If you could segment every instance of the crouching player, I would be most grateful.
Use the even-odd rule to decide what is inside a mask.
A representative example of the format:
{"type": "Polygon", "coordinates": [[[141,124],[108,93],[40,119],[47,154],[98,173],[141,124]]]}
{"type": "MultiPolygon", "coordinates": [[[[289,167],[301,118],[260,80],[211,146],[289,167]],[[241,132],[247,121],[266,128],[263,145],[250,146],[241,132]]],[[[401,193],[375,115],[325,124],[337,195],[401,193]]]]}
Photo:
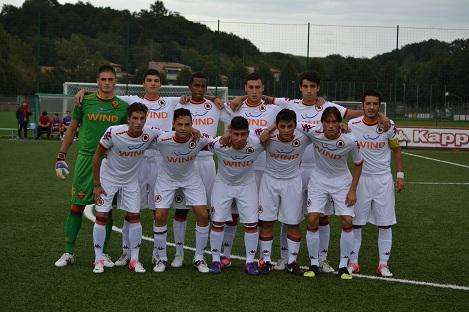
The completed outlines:
{"type": "Polygon", "coordinates": [[[95,254],[95,260],[94,273],[104,273],[103,245],[106,233],[105,229],[108,219],[109,212],[112,208],[112,202],[115,195],[119,192],[118,208],[127,211],[125,218],[128,223],[128,238],[130,246],[130,256],[129,269],[138,273],[144,273],[145,269],[139,261],[139,249],[141,244],[142,228],[140,221],[140,197],[138,181],[138,168],[143,158],[144,152],[162,132],[155,129],[143,128],[145,123],[148,110],[144,104],[134,103],[128,107],[128,124],[109,127],[101,139],[93,158],[93,168],[94,186],[93,193],[95,197],[96,220],[93,230],[93,238],[95,254]],[[106,158],[102,159],[106,153],[106,158]]]}
{"type": "Polygon", "coordinates": [[[245,232],[244,237],[246,257],[245,272],[250,275],[259,275],[254,259],[257,250],[258,240],[257,224],[258,220],[258,190],[253,166],[254,162],[264,149],[258,137],[253,135],[249,135],[249,121],[240,115],[232,119],[229,126],[229,135],[217,138],[207,147],[217,155],[218,163],[218,172],[216,176],[211,197],[213,209],[211,234],[210,241],[212,256],[211,272],[215,274],[221,273],[222,267],[220,256],[221,248],[223,243],[225,222],[232,221],[232,203],[235,201],[240,220],[244,225],[245,232]]]}
{"type": "Polygon", "coordinates": [[[195,160],[199,151],[205,147],[212,140],[205,136],[199,139],[193,139],[192,116],[190,111],[180,107],[174,111],[173,127],[175,131],[168,132],[157,138],[157,146],[162,156],[162,163],[158,170],[158,178],[155,184],[155,216],[154,239],[157,252],[157,260],[153,271],[158,272],[164,272],[168,264],[166,249],[167,239],[167,221],[170,207],[173,202],[176,190],[181,189],[186,200],[186,204],[192,208],[196,217],[196,251],[193,263],[200,273],[208,273],[209,269],[204,259],[203,253],[207,244],[209,231],[206,192],[199,173],[195,165],[195,160]]]}
{"type": "Polygon", "coordinates": [[[356,190],[361,172],[363,161],[357,142],[351,134],[342,134],[340,130],[340,124],[342,117],[338,109],[334,107],[329,107],[324,110],[321,119],[321,125],[313,129],[309,124],[302,123],[302,127],[305,132],[313,141],[316,163],[311,173],[311,178],[308,185],[307,213],[307,243],[308,251],[311,262],[310,270],[304,273],[308,277],[313,277],[319,273],[319,242],[318,223],[320,214],[324,212],[329,196],[333,201],[336,215],[340,216],[342,227],[340,242],[340,259],[338,275],[341,279],[351,279],[352,276],[347,269],[348,262],[353,246],[352,218],[354,217],[354,205],[356,201],[356,190]],[[351,155],[355,164],[352,177],[347,165],[347,155],[351,155]]]}
{"type": "Polygon", "coordinates": [[[271,260],[271,253],[273,237],[273,225],[276,220],[287,225],[287,237],[288,259],[285,271],[297,275],[303,275],[304,271],[299,266],[296,261],[300,246],[301,236],[299,225],[303,218],[303,192],[300,165],[304,151],[311,141],[303,132],[297,129],[296,113],[288,109],[283,109],[277,114],[275,125],[269,128],[269,133],[275,126],[277,130],[270,133],[270,140],[266,148],[266,168],[261,181],[259,195],[259,220],[261,220],[260,240],[261,256],[259,263],[260,272],[264,274],[269,272],[273,267],[271,260]]]}
{"type": "Polygon", "coordinates": [[[362,175],[357,190],[357,202],[355,206],[355,217],[353,221],[354,247],[350,260],[349,268],[354,273],[360,272],[360,267],[358,263],[358,258],[362,237],[362,226],[369,222],[378,227],[378,239],[379,261],[376,271],[377,275],[387,277],[393,276],[388,266],[392,243],[392,233],[391,226],[396,224],[394,187],[391,171],[391,149],[394,155],[397,173],[396,180],[396,189],[399,193],[404,187],[403,161],[395,127],[393,123],[388,131],[384,131],[379,125],[377,120],[381,102],[381,95],[373,91],[364,93],[362,101],[364,116],[353,119],[348,123],[353,135],[358,139],[362,155],[365,160],[362,175]]]}

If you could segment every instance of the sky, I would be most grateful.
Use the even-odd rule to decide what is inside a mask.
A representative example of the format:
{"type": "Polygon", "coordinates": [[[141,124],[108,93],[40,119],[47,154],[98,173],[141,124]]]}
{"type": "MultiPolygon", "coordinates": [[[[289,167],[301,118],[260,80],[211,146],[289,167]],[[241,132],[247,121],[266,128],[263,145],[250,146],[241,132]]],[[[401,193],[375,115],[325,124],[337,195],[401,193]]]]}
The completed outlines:
{"type": "MultiPolygon", "coordinates": [[[[307,22],[311,23],[309,56],[323,56],[335,53],[347,56],[367,57],[389,51],[396,47],[396,25],[400,25],[398,46],[431,38],[448,41],[458,38],[469,38],[469,0],[314,0],[256,0],[172,0],[163,2],[169,10],[177,12],[191,21],[202,21],[214,30],[217,26],[216,21],[221,20],[220,30],[234,33],[250,40],[262,51],[276,51],[307,56],[307,37],[308,29],[307,22]],[[378,27],[356,27],[358,26],[380,26],[378,27]]],[[[133,0],[89,0],[94,6],[109,6],[116,9],[127,9],[132,12],[147,9],[153,1],[133,0]]],[[[24,0],[0,0],[1,4],[21,5],[24,0]]],[[[73,0],[60,1],[60,3],[77,2],[73,0]]]]}

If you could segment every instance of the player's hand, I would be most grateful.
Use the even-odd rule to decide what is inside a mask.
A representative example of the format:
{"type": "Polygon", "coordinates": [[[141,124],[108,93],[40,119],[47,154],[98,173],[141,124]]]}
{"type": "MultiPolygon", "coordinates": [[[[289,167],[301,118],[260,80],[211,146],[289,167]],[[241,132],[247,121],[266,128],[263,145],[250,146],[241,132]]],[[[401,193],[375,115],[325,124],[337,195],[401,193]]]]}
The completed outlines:
{"type": "Polygon", "coordinates": [[[356,193],[356,191],[352,189],[350,189],[347,194],[346,198],[345,203],[347,206],[351,206],[355,204],[357,200],[356,193]]]}
{"type": "Polygon", "coordinates": [[[266,104],[274,104],[275,102],[275,97],[264,95],[263,94],[262,98],[266,104]]]}
{"type": "Polygon", "coordinates": [[[397,192],[401,192],[404,188],[404,179],[400,178],[397,178],[395,183],[396,185],[396,190],[397,192]]]}
{"type": "Polygon", "coordinates": [[[265,130],[260,134],[259,138],[262,144],[263,144],[267,143],[270,140],[271,132],[267,129],[265,130]]]}
{"type": "Polygon", "coordinates": [[[224,102],[218,97],[216,97],[212,100],[219,110],[223,110],[224,108],[224,102]]]}
{"type": "Polygon", "coordinates": [[[65,180],[69,173],[69,170],[68,165],[65,160],[66,158],[66,153],[60,152],[59,152],[56,159],[55,166],[56,175],[59,179],[64,180],[65,180]]]}
{"type": "Polygon", "coordinates": [[[384,130],[383,131],[383,132],[387,132],[390,128],[391,127],[391,123],[390,119],[386,117],[383,113],[379,112],[378,115],[378,127],[384,130]]]}
{"type": "Polygon", "coordinates": [[[351,131],[351,129],[349,127],[347,122],[343,122],[341,123],[340,124],[340,129],[342,133],[350,133],[351,131]]]}
{"type": "Polygon", "coordinates": [[[184,95],[180,97],[179,102],[179,103],[185,105],[183,104],[188,104],[190,102],[191,98],[191,97],[187,95],[184,95]]]}
{"type": "Polygon", "coordinates": [[[95,203],[100,203],[98,202],[102,201],[101,195],[107,195],[106,193],[100,184],[99,185],[95,185],[93,189],[93,194],[95,199],[95,203]]]}
{"type": "Polygon", "coordinates": [[[202,136],[201,132],[198,130],[192,127],[191,130],[192,137],[196,140],[199,140],[202,136]]]}
{"type": "Polygon", "coordinates": [[[322,97],[318,97],[317,100],[317,105],[321,106],[321,105],[325,104],[326,100],[322,97]]]}
{"type": "Polygon", "coordinates": [[[230,101],[229,105],[231,109],[233,112],[238,111],[242,104],[247,98],[246,94],[245,96],[238,96],[234,98],[234,99],[230,101]]]}
{"type": "Polygon", "coordinates": [[[83,99],[85,95],[85,89],[80,89],[75,95],[75,104],[79,107],[81,106],[83,99]]]}
{"type": "Polygon", "coordinates": [[[219,141],[221,146],[224,147],[230,147],[231,145],[231,137],[228,131],[223,134],[219,141]]]}

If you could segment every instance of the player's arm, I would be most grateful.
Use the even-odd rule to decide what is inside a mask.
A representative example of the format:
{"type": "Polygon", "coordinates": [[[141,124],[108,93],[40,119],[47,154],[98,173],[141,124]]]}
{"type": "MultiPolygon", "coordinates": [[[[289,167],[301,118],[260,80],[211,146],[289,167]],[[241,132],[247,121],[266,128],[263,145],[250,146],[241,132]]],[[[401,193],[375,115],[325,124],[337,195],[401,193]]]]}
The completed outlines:
{"type": "Polygon", "coordinates": [[[345,202],[347,206],[351,206],[355,204],[357,200],[356,193],[357,188],[361,173],[364,160],[360,152],[357,141],[356,143],[355,141],[355,145],[352,151],[352,156],[354,164],[352,181],[345,202]]]}
{"type": "Polygon", "coordinates": [[[101,194],[106,194],[101,185],[100,180],[100,171],[102,158],[104,158],[105,153],[106,155],[107,150],[103,145],[99,144],[98,145],[98,146],[93,157],[93,162],[92,160],[93,168],[93,193],[96,203],[99,198],[101,194]]]}
{"type": "Polygon", "coordinates": [[[238,111],[242,104],[247,98],[246,94],[245,96],[238,96],[231,100],[228,105],[229,105],[229,108],[234,112],[238,111]]]}
{"type": "Polygon", "coordinates": [[[262,144],[264,144],[268,142],[270,140],[272,132],[276,129],[276,125],[275,123],[273,124],[267,128],[263,129],[257,129],[256,131],[256,135],[259,135],[259,139],[262,144]]]}
{"type": "Polygon", "coordinates": [[[68,165],[66,162],[66,155],[69,149],[72,144],[77,131],[79,125],[77,120],[72,120],[71,124],[67,129],[64,135],[63,142],[62,140],[61,146],[57,155],[55,164],[56,174],[57,177],[62,180],[66,179],[67,175],[69,174],[69,170],[68,165]]]}
{"type": "MultiPolygon", "coordinates": [[[[386,117],[383,113],[379,112],[378,115],[378,123],[379,127],[383,129],[384,131],[385,132],[389,130],[391,126],[391,124],[390,119],[386,117]]],[[[359,117],[363,115],[363,110],[361,110],[347,109],[344,119],[350,120],[351,119],[359,117]]]]}
{"type": "Polygon", "coordinates": [[[396,176],[396,188],[397,192],[399,192],[403,190],[404,186],[404,170],[403,159],[399,142],[396,132],[395,127],[392,130],[394,134],[393,135],[389,140],[388,142],[391,149],[392,149],[395,161],[396,171],[397,171],[396,176]]]}

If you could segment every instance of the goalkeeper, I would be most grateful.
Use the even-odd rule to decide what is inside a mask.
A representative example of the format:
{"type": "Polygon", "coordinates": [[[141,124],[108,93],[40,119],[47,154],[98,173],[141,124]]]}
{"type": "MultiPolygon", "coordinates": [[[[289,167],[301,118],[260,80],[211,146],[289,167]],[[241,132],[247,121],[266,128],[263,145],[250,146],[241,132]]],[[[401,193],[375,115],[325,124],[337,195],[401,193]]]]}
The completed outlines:
{"type": "MultiPolygon", "coordinates": [[[[74,251],[75,242],[81,227],[83,211],[86,205],[94,203],[93,188],[92,158],[98,145],[99,140],[109,126],[125,123],[127,118],[127,103],[115,97],[114,92],[116,81],[116,73],[113,67],[104,65],[99,68],[97,76],[98,92],[87,95],[83,100],[82,105],[74,108],[71,124],[66,132],[58,154],[55,166],[57,177],[64,180],[69,173],[66,161],[66,154],[72,143],[79,125],[80,131],[77,159],[75,163],[71,194],[71,206],[65,225],[65,234],[66,238],[65,253],[55,262],[55,266],[64,267],[75,262],[74,251]]],[[[106,239],[103,249],[106,253],[109,237],[112,230],[112,218],[110,214],[106,228],[106,239]]],[[[105,259],[105,266],[110,267],[114,266],[112,261],[106,254],[105,259]]]]}

